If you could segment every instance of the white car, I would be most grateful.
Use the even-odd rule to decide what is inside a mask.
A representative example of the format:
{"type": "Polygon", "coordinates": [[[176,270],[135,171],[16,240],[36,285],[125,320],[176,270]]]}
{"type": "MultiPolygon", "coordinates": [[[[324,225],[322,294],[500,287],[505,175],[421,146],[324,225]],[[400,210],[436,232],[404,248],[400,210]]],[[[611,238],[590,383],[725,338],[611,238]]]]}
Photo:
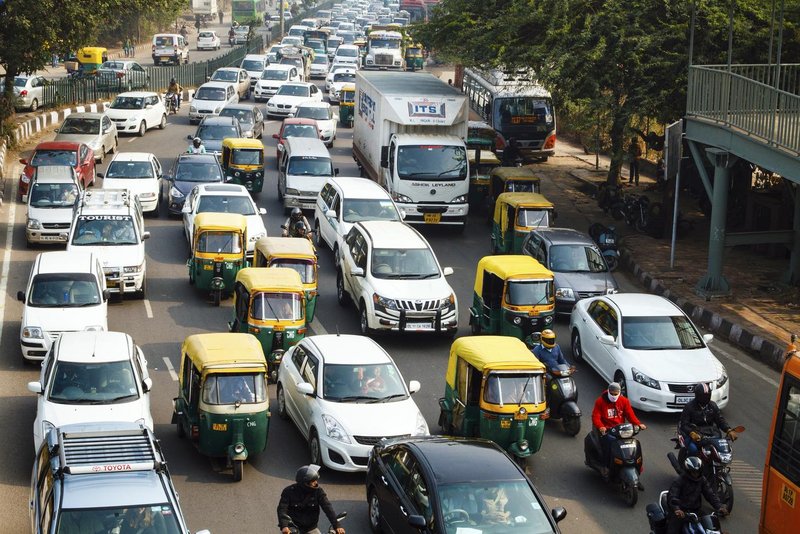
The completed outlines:
{"type": "Polygon", "coordinates": [[[423,436],[429,434],[428,426],[411,395],[420,389],[419,382],[412,380],[407,386],[390,356],[375,342],[366,337],[351,335],[319,335],[305,338],[285,354],[279,366],[276,391],[279,417],[290,418],[309,443],[311,463],[346,472],[365,471],[372,447],[382,439],[403,436],[423,436]]]}
{"type": "Polygon", "coordinates": [[[280,43],[281,47],[290,46],[303,46],[303,37],[292,36],[286,35],[288,36],[283,37],[280,43]]]}
{"type": "Polygon", "coordinates": [[[191,247],[193,236],[193,223],[197,214],[206,212],[233,213],[244,215],[247,221],[247,234],[248,240],[246,252],[248,258],[252,258],[257,239],[268,235],[261,216],[266,214],[266,209],[257,207],[250,194],[244,186],[236,184],[201,184],[194,187],[187,197],[182,210],[185,236],[191,247]]]}
{"type": "Polygon", "coordinates": [[[250,94],[251,86],[249,73],[244,68],[230,67],[222,67],[215,70],[212,75],[210,81],[228,83],[232,84],[237,92],[240,100],[247,100],[250,94]]]}
{"type": "Polygon", "coordinates": [[[164,129],[167,123],[167,113],[164,102],[160,94],[153,92],[138,91],[118,94],[106,110],[106,114],[116,125],[118,133],[136,133],[140,136],[144,135],[147,129],[157,127],[164,129]]]}
{"type": "Polygon", "coordinates": [[[298,105],[308,102],[322,102],[322,93],[315,84],[308,82],[293,82],[283,84],[274,96],[269,99],[266,106],[266,112],[267,116],[289,117],[294,115],[298,105]]]}
{"type": "Polygon", "coordinates": [[[160,214],[161,194],[161,184],[160,180],[163,173],[160,162],[154,154],[141,152],[125,152],[116,154],[109,164],[104,174],[98,173],[99,177],[103,178],[102,189],[126,189],[139,198],[144,213],[153,213],[156,217],[160,214]]]}
{"type": "Polygon", "coordinates": [[[246,71],[247,71],[252,90],[260,77],[269,64],[269,61],[266,55],[262,54],[247,54],[243,59],[240,67],[246,71]]]}
{"type": "Polygon", "coordinates": [[[28,390],[38,395],[37,412],[33,427],[34,445],[36,450],[50,429],[73,423],[90,423],[106,421],[119,421],[139,423],[153,430],[153,421],[150,409],[150,394],[152,382],[147,369],[147,363],[142,352],[129,335],[119,332],[66,332],[59,337],[43,363],[39,380],[28,383],[28,390]]]}
{"type": "Polygon", "coordinates": [[[99,258],[94,253],[71,251],[54,251],[39,254],[34,261],[25,290],[17,292],[17,298],[23,305],[20,333],[20,346],[24,360],[42,360],[60,334],[66,331],[71,332],[90,330],[107,330],[107,304],[108,296],[104,274],[99,258]]]}
{"type": "MultiPolygon", "coordinates": [[[[48,82],[43,76],[35,75],[19,75],[14,78],[14,85],[13,90],[16,98],[15,105],[16,109],[21,109],[26,108],[33,112],[36,111],[43,102],[43,88],[48,82]]],[[[4,82],[4,78],[0,78],[0,81],[4,82]]]]}
{"type": "Polygon", "coordinates": [[[352,64],[332,63],[329,71],[325,78],[325,91],[330,93],[331,85],[334,81],[334,77],[337,73],[345,71],[355,74],[356,68],[352,64]]]}
{"type": "Polygon", "coordinates": [[[692,388],[699,383],[708,383],[712,390],[712,399],[723,409],[729,401],[729,379],[725,368],[709,349],[707,343],[714,339],[712,334],[701,334],[686,314],[676,305],[663,297],[649,294],[618,293],[579,300],[571,312],[570,327],[573,357],[578,361],[585,361],[607,381],[619,381],[623,393],[635,408],[646,411],[679,412],[693,397],[692,388]]]}
{"type": "Polygon", "coordinates": [[[255,102],[266,101],[277,93],[278,89],[284,84],[288,82],[301,82],[301,75],[297,67],[293,65],[277,64],[270,64],[262,73],[260,78],[256,81],[253,92],[255,102]]]}
{"type": "Polygon", "coordinates": [[[455,293],[445,278],[453,273],[452,267],[441,268],[430,245],[417,230],[402,222],[392,221],[362,221],[354,224],[346,236],[340,250],[337,271],[337,299],[343,307],[352,301],[359,313],[361,334],[367,334],[375,330],[401,332],[435,332],[450,336],[455,335],[458,325],[458,307],[455,293]]]}
{"type": "Polygon", "coordinates": [[[359,65],[360,59],[359,47],[351,44],[342,44],[337,49],[334,55],[333,63],[345,63],[355,65],[359,65]]]}
{"type": "Polygon", "coordinates": [[[338,103],[340,99],[340,93],[344,85],[349,84],[355,84],[356,72],[354,69],[344,69],[335,73],[331,78],[328,94],[330,102],[334,103],[338,103]]]}
{"type": "Polygon", "coordinates": [[[329,61],[327,55],[321,54],[315,56],[311,64],[310,69],[310,78],[325,78],[328,72],[329,68],[329,61]]]}
{"type": "Polygon", "coordinates": [[[286,35],[293,37],[297,37],[301,39],[301,45],[302,41],[305,32],[311,30],[312,28],[306,25],[301,24],[291,25],[286,35]]]}
{"type": "Polygon", "coordinates": [[[234,85],[224,82],[218,82],[207,82],[199,87],[195,92],[190,105],[189,120],[191,124],[199,123],[203,117],[217,115],[227,104],[234,104],[239,102],[239,97],[234,85]]]}
{"type": "Polygon", "coordinates": [[[210,30],[204,30],[199,32],[197,39],[197,50],[219,50],[221,46],[221,39],[216,33],[216,31],[210,30]]]}
{"type": "Polygon", "coordinates": [[[331,148],[336,137],[337,125],[339,118],[334,112],[329,102],[307,102],[297,107],[294,117],[299,118],[306,118],[315,120],[320,134],[320,139],[325,143],[328,148],[331,148]]]}
{"type": "Polygon", "coordinates": [[[28,246],[37,243],[66,243],[72,220],[74,206],[82,192],[82,185],[79,181],[72,166],[66,165],[43,165],[34,168],[34,174],[27,194],[23,195],[23,201],[27,203],[26,224],[26,239],[28,246]]]}

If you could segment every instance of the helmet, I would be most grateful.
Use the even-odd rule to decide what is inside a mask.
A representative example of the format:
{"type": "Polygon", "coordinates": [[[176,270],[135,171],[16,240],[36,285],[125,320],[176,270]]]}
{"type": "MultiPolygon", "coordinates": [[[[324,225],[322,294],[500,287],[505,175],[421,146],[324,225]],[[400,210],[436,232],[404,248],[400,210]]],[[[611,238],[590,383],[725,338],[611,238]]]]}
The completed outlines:
{"type": "Polygon", "coordinates": [[[711,390],[708,384],[703,383],[699,383],[694,386],[693,390],[696,402],[702,406],[706,405],[710,402],[711,398],[711,390]]]}
{"type": "Polygon", "coordinates": [[[295,477],[296,482],[307,485],[314,481],[319,480],[319,474],[320,466],[313,464],[308,464],[310,465],[303,466],[297,470],[295,477]]]}
{"type": "Polygon", "coordinates": [[[195,137],[192,142],[194,147],[197,148],[199,148],[202,144],[202,142],[201,138],[197,137],[195,137]]]}
{"type": "Polygon", "coordinates": [[[694,456],[688,456],[684,462],[684,468],[687,473],[691,476],[698,477],[702,468],[702,461],[698,458],[694,456]]]}
{"type": "Polygon", "coordinates": [[[301,235],[299,236],[305,235],[306,231],[305,223],[302,221],[295,221],[293,225],[293,229],[296,235],[301,235]]]}
{"type": "Polygon", "coordinates": [[[550,329],[545,329],[541,334],[541,343],[545,348],[550,349],[554,348],[556,341],[556,335],[554,331],[550,329]]]}
{"type": "Polygon", "coordinates": [[[291,214],[291,219],[294,221],[301,221],[303,216],[302,210],[300,208],[296,207],[292,209],[291,214]]]}
{"type": "Polygon", "coordinates": [[[175,78],[173,76],[170,81],[170,84],[174,84],[177,83],[175,78]]]}

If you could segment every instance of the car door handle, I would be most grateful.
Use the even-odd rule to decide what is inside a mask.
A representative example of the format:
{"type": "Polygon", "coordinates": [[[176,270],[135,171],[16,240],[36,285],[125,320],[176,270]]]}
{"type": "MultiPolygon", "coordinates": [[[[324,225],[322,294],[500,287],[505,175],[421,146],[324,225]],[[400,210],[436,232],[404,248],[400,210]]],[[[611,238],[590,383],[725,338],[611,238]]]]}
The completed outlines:
{"type": "Polygon", "coordinates": [[[408,515],[408,513],[402,505],[399,507],[402,514],[407,517],[408,515]]]}
{"type": "Polygon", "coordinates": [[[386,476],[381,475],[380,478],[381,482],[385,485],[388,486],[388,482],[385,477],[386,476]]]}

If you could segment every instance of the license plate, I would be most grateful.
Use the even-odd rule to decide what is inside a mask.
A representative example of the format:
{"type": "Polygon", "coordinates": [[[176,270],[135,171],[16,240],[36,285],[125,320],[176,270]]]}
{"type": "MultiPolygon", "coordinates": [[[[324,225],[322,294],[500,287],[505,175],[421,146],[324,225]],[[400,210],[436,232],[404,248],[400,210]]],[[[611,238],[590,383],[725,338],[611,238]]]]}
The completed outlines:
{"type": "Polygon", "coordinates": [[[169,56],[163,56],[159,59],[162,61],[170,61],[172,58],[169,56]]]}
{"type": "Polygon", "coordinates": [[[427,329],[431,327],[431,323],[419,322],[415,322],[413,323],[407,323],[406,326],[406,330],[423,329],[427,329]]]}
{"type": "Polygon", "coordinates": [[[676,396],[675,399],[675,404],[684,405],[689,403],[695,397],[691,396],[676,396]]]}
{"type": "Polygon", "coordinates": [[[212,430],[217,431],[227,431],[228,427],[227,423],[213,423],[212,426],[212,430]]]}
{"type": "Polygon", "coordinates": [[[429,224],[436,224],[440,223],[441,219],[441,214],[439,213],[424,213],[424,223],[429,224]]]}
{"type": "Polygon", "coordinates": [[[206,270],[213,270],[213,265],[203,265],[203,269],[206,270]]]}
{"type": "Polygon", "coordinates": [[[119,283],[115,281],[107,281],[107,287],[110,288],[114,288],[118,287],[119,283]]]}
{"type": "Polygon", "coordinates": [[[59,236],[44,235],[39,238],[43,241],[59,241],[63,239],[59,236]]]}

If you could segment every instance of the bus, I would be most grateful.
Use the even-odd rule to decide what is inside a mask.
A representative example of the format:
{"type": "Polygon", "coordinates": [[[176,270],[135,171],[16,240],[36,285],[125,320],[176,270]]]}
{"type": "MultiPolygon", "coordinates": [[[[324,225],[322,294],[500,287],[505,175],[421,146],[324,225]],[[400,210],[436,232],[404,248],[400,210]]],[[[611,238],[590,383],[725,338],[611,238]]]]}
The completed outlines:
{"type": "Polygon", "coordinates": [[[797,499],[800,495],[800,356],[796,352],[796,339],[794,335],[787,351],[789,356],[784,365],[774,411],[763,476],[761,511],[759,525],[759,534],[783,534],[796,533],[800,524],[800,503],[797,499]]]}
{"type": "Polygon", "coordinates": [[[243,25],[249,25],[254,23],[259,24],[262,22],[262,17],[266,9],[266,0],[232,0],[232,20],[243,25]]]}
{"type": "Polygon", "coordinates": [[[471,109],[499,133],[497,152],[501,154],[506,142],[512,137],[516,139],[518,147],[526,159],[538,159],[542,161],[555,154],[556,136],[556,119],[550,92],[537,83],[529,71],[504,71],[499,69],[485,72],[464,68],[462,90],[468,98],[471,109]]]}

